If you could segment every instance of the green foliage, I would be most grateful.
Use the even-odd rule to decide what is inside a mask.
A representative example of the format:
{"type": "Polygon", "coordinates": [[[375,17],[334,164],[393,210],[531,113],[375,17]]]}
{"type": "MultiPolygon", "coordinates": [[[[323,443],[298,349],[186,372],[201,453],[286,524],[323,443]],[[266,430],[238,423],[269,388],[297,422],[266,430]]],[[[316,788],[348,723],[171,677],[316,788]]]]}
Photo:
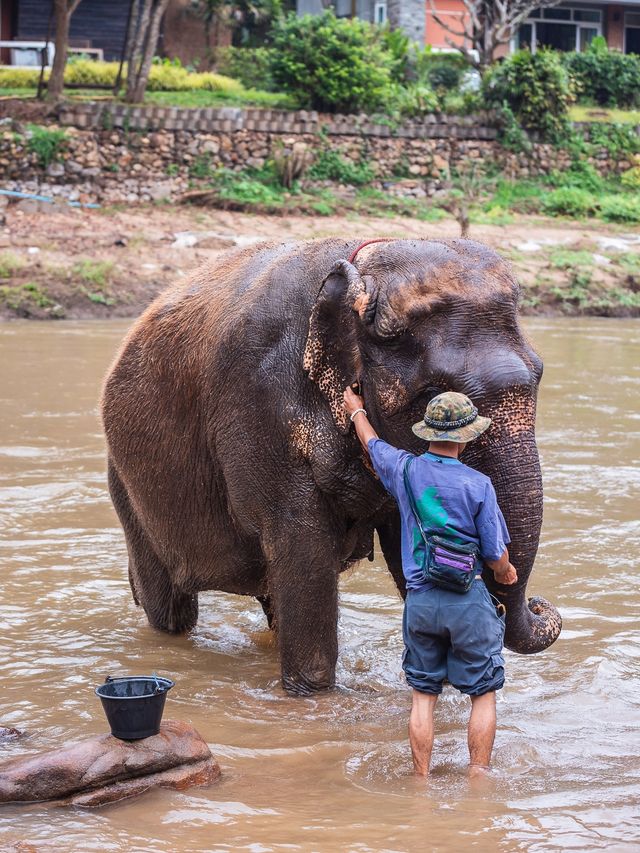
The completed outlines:
{"type": "Polygon", "coordinates": [[[541,205],[543,212],[553,216],[558,215],[564,215],[576,218],[581,218],[594,213],[596,209],[593,194],[583,189],[572,187],[561,187],[552,191],[543,197],[541,205]]]}
{"type": "Polygon", "coordinates": [[[563,55],[563,61],[575,83],[576,90],[582,99],[604,106],[630,107],[640,105],[640,56],[633,54],[624,54],[619,51],[609,49],[604,38],[598,37],[592,41],[587,51],[579,53],[574,52],[563,55]]]}
{"type": "Polygon", "coordinates": [[[506,102],[495,105],[495,111],[499,132],[499,140],[502,146],[507,149],[516,152],[530,152],[532,148],[532,144],[527,135],[521,126],[512,109],[506,102]]]}
{"type": "MultiPolygon", "coordinates": [[[[171,91],[204,91],[220,93],[229,96],[241,97],[246,91],[241,83],[228,77],[211,72],[193,73],[176,63],[162,64],[151,66],[148,87],[150,92],[171,91]]],[[[65,83],[80,87],[84,85],[100,85],[110,90],[115,85],[119,63],[79,60],[65,67],[65,83]]],[[[37,87],[40,69],[15,69],[11,67],[0,67],[0,89],[19,87],[37,87]]],[[[48,79],[48,71],[44,78],[48,79]]]]}
{"type": "Polygon", "coordinates": [[[632,155],[640,152],[640,137],[633,126],[625,124],[616,124],[594,123],[589,126],[588,136],[591,147],[597,149],[604,149],[614,158],[625,155],[632,155]]]}
{"type": "Polygon", "coordinates": [[[73,265],[71,272],[73,276],[79,279],[84,283],[99,289],[103,289],[107,287],[113,275],[115,267],[115,263],[108,261],[96,261],[89,259],[82,259],[73,265]]]}
{"type": "Polygon", "coordinates": [[[392,29],[387,25],[382,32],[382,44],[391,57],[391,76],[394,81],[401,84],[406,82],[408,78],[410,66],[413,54],[413,50],[411,42],[409,38],[400,28],[392,29]]]}
{"type": "Polygon", "coordinates": [[[438,110],[439,104],[437,95],[425,85],[414,84],[406,86],[394,85],[390,87],[385,106],[387,114],[394,116],[399,120],[406,118],[419,118],[438,110]]]}
{"type": "Polygon", "coordinates": [[[4,304],[9,309],[25,316],[30,316],[34,308],[45,309],[50,309],[55,305],[47,294],[38,283],[28,282],[23,284],[12,286],[4,285],[0,286],[0,304],[4,304]]]}
{"type": "Polygon", "coordinates": [[[572,163],[569,169],[563,171],[553,170],[548,177],[548,181],[552,186],[559,187],[568,187],[581,189],[594,193],[602,192],[605,183],[602,177],[596,170],[593,165],[586,161],[581,159],[575,159],[572,163]]]}
{"type": "Polygon", "coordinates": [[[640,162],[636,165],[621,174],[621,182],[624,187],[635,191],[640,192],[640,162]]]}
{"type": "Polygon", "coordinates": [[[606,221],[611,222],[632,223],[636,223],[640,222],[640,196],[636,194],[632,195],[610,195],[602,197],[599,202],[599,216],[606,221]]]}
{"type": "Polygon", "coordinates": [[[394,59],[382,43],[378,29],[359,19],[337,19],[331,9],[320,15],[306,15],[298,18],[293,12],[277,23],[272,32],[273,53],[272,72],[275,82],[296,97],[302,106],[327,111],[357,112],[362,110],[371,111],[384,105],[391,84],[394,59]]]}
{"type": "Polygon", "coordinates": [[[7,279],[11,278],[13,274],[23,268],[25,264],[24,260],[13,252],[8,251],[0,253],[0,279],[7,279]]]}
{"type": "Polygon", "coordinates": [[[270,48],[262,47],[249,48],[245,47],[216,48],[215,57],[216,70],[222,75],[239,81],[243,86],[268,91],[275,91],[276,87],[271,72],[272,57],[273,52],[270,48]]]}
{"type": "Polygon", "coordinates": [[[226,206],[243,208],[248,207],[257,207],[266,212],[277,212],[282,208],[284,200],[284,189],[277,185],[274,173],[268,170],[246,170],[242,172],[236,172],[226,169],[219,169],[213,174],[212,185],[215,189],[217,198],[226,206]]]}
{"type": "Polygon", "coordinates": [[[427,68],[426,75],[427,80],[430,86],[438,92],[459,89],[462,79],[465,70],[460,65],[444,61],[438,62],[434,62],[427,68]]]}
{"type": "Polygon", "coordinates": [[[211,156],[205,153],[196,156],[189,166],[189,176],[192,178],[201,179],[209,177],[212,172],[211,156]]]}
{"type": "Polygon", "coordinates": [[[58,161],[63,150],[66,144],[66,135],[64,129],[54,128],[44,126],[29,124],[27,127],[27,137],[26,146],[28,151],[36,155],[39,164],[42,168],[46,168],[52,163],[58,161]]]}
{"type": "Polygon", "coordinates": [[[523,129],[539,132],[545,140],[555,141],[564,137],[569,129],[568,109],[573,97],[569,76],[558,54],[552,51],[541,50],[532,55],[529,51],[518,51],[499,64],[489,69],[483,80],[483,90],[486,103],[493,108],[509,108],[523,129]]]}
{"type": "Polygon", "coordinates": [[[369,183],[375,178],[375,174],[370,164],[362,161],[355,162],[343,156],[340,149],[323,148],[307,171],[307,177],[312,180],[330,180],[350,185],[359,186],[369,183]]]}

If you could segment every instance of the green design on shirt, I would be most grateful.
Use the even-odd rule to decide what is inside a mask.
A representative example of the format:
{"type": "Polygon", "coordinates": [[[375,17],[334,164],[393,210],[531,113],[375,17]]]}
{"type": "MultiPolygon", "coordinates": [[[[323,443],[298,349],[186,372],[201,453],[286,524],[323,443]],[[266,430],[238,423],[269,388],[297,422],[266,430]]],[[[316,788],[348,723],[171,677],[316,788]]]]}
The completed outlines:
{"type": "MultiPolygon", "coordinates": [[[[442,535],[447,535],[453,541],[461,541],[453,528],[448,527],[448,514],[439,496],[435,487],[427,487],[422,494],[416,501],[418,512],[424,528],[442,531],[442,535]]],[[[418,527],[414,525],[412,533],[413,543],[412,549],[415,562],[419,566],[423,564],[425,546],[418,527]]]]}

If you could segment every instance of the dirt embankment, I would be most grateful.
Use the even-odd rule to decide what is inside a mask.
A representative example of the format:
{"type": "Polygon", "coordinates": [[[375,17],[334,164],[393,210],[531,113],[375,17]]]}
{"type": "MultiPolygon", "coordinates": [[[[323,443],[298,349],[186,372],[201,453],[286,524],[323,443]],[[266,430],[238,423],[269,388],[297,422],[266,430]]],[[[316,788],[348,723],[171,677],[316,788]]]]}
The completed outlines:
{"type": "MultiPolygon", "coordinates": [[[[449,239],[458,236],[458,226],[452,219],[432,224],[406,218],[269,216],[175,206],[138,207],[125,210],[90,210],[51,206],[51,212],[32,211],[25,204],[8,206],[0,214],[6,219],[0,231],[0,318],[42,318],[135,317],[165,286],[231,247],[266,240],[291,240],[351,235],[353,239],[379,237],[449,239]]],[[[523,312],[529,314],[584,314],[610,316],[640,316],[640,235],[613,227],[524,218],[508,226],[472,225],[470,238],[485,242],[510,259],[523,286],[523,312]]]]}

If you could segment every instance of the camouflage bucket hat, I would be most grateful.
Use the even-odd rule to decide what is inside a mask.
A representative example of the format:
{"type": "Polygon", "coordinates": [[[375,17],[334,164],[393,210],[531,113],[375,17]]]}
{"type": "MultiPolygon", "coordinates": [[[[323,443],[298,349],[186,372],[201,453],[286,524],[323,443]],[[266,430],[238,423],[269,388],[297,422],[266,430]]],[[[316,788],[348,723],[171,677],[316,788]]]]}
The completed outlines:
{"type": "Polygon", "coordinates": [[[448,441],[458,443],[463,443],[473,440],[482,434],[491,425],[491,419],[478,415],[478,410],[467,396],[456,392],[445,392],[433,398],[428,405],[423,420],[413,425],[411,430],[419,437],[427,441],[448,441]]]}

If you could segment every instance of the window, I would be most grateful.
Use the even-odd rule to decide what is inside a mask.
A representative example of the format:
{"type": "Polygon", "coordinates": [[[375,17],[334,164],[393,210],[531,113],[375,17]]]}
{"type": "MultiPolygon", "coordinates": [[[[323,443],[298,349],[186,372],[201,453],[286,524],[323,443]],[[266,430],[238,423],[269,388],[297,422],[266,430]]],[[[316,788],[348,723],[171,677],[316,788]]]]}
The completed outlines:
{"type": "Polygon", "coordinates": [[[534,9],[519,30],[513,46],[519,48],[529,47],[534,54],[537,48],[548,47],[563,51],[585,51],[595,36],[602,35],[602,11],[591,8],[552,7],[544,9],[534,9]]]}
{"type": "Polygon", "coordinates": [[[629,54],[632,53],[640,55],[640,13],[626,12],[625,17],[624,46],[624,52],[629,54]]]}
{"type": "Polygon", "coordinates": [[[387,7],[386,0],[383,2],[376,2],[374,8],[374,23],[380,25],[386,24],[387,18],[387,7]]]}

